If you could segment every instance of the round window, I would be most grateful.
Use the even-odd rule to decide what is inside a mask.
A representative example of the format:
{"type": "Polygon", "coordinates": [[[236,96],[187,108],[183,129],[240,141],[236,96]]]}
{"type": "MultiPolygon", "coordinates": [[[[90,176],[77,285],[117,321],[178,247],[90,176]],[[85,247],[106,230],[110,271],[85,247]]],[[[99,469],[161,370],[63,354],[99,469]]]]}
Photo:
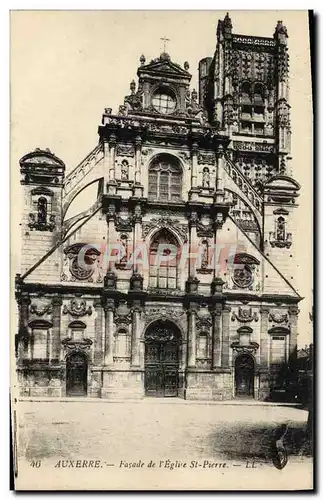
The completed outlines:
{"type": "Polygon", "coordinates": [[[152,104],[155,110],[163,114],[170,114],[175,111],[176,105],[176,101],[175,96],[171,93],[169,93],[161,91],[157,91],[153,96],[152,100],[152,104]]]}

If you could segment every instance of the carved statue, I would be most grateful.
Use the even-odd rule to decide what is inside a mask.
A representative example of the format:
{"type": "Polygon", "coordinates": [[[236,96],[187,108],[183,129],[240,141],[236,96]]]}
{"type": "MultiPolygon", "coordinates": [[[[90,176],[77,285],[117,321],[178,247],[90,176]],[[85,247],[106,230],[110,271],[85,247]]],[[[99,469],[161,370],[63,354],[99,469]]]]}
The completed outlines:
{"type": "Polygon", "coordinates": [[[203,170],[202,186],[205,188],[209,188],[210,186],[210,173],[208,168],[206,166],[203,170]]]}
{"type": "Polygon", "coordinates": [[[121,164],[121,179],[124,180],[128,180],[129,176],[129,164],[127,160],[123,160],[121,164]]]}
{"type": "Polygon", "coordinates": [[[280,241],[285,241],[285,221],[283,217],[279,217],[277,221],[277,240],[280,241]]]}

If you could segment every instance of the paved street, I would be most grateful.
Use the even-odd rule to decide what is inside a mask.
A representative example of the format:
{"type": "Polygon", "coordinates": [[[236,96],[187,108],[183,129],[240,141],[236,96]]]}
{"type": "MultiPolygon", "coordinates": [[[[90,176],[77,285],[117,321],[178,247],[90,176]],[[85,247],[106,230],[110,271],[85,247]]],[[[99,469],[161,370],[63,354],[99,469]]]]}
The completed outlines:
{"type": "Polygon", "coordinates": [[[49,463],[53,466],[61,461],[92,460],[100,460],[119,469],[126,469],[130,463],[136,463],[140,468],[140,461],[146,464],[151,460],[166,463],[168,458],[172,462],[194,461],[204,467],[204,461],[208,462],[206,468],[212,463],[218,463],[217,467],[224,463],[232,464],[236,467],[255,464],[273,469],[270,456],[271,445],[278,428],[285,423],[289,426],[285,441],[291,461],[309,460],[304,445],[307,412],[294,407],[259,405],[233,405],[183,404],[161,403],[154,399],[141,402],[29,402],[25,401],[20,403],[19,436],[19,466],[25,464],[38,461],[44,464],[49,463]]]}

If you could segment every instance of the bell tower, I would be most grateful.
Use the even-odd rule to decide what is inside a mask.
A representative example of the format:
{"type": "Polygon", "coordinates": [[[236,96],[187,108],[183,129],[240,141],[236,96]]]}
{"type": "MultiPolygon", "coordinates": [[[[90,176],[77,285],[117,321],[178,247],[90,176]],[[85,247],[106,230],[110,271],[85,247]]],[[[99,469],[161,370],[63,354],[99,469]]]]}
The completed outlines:
{"type": "Polygon", "coordinates": [[[61,236],[62,220],[62,189],[64,178],[65,164],[48,149],[42,150],[37,148],[36,150],[25,155],[20,161],[21,182],[23,189],[23,198],[24,202],[21,226],[22,234],[21,271],[22,274],[28,270],[55,245],[61,236]]]}

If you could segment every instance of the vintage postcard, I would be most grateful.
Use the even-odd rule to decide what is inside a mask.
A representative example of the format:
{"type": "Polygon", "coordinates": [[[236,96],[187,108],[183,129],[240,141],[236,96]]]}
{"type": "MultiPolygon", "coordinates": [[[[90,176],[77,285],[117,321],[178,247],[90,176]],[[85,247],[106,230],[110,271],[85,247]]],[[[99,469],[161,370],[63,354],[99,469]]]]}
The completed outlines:
{"type": "Polygon", "coordinates": [[[11,11],[11,263],[12,285],[11,328],[11,401],[15,490],[313,490],[312,191],[312,93],[310,39],[311,14],[306,11],[61,11],[11,11]]]}

